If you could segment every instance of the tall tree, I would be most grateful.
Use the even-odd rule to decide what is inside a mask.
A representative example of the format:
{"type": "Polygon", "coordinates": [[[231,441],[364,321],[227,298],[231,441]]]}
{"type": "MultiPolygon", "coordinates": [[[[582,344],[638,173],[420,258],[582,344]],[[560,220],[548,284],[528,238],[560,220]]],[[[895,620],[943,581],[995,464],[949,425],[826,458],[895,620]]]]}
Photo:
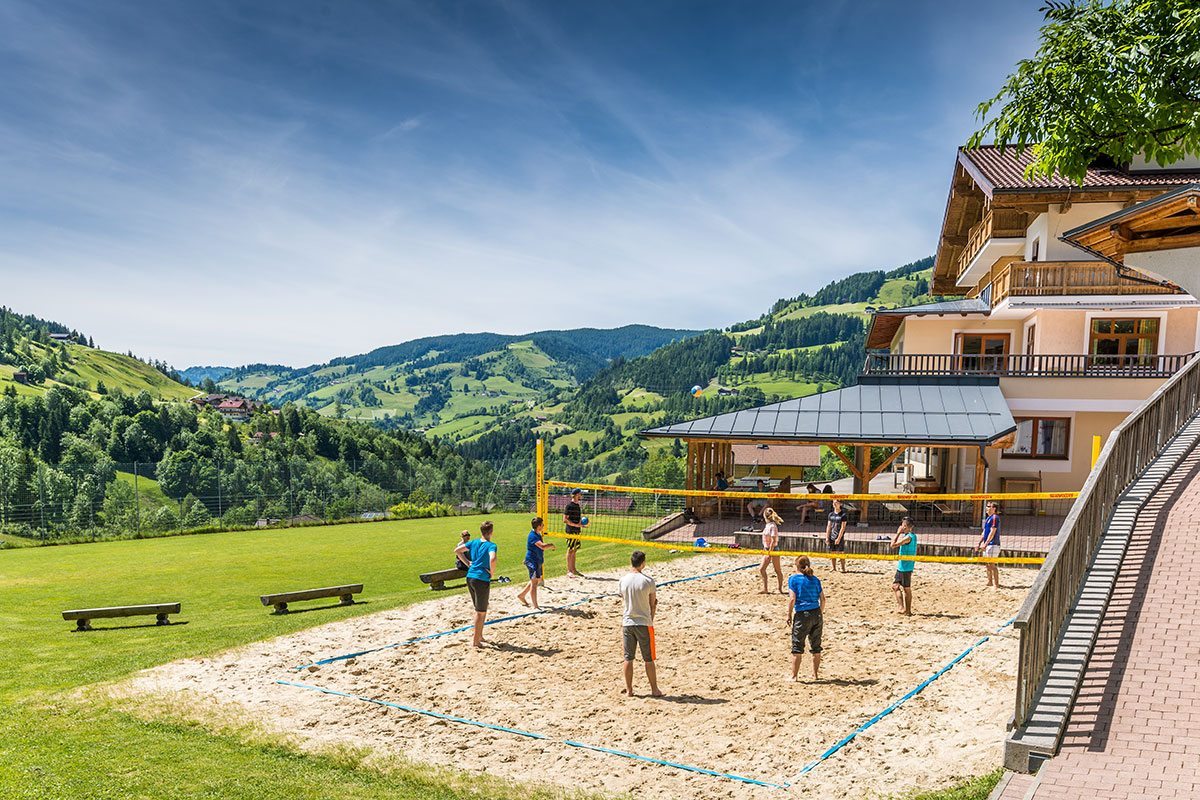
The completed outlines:
{"type": "Polygon", "coordinates": [[[1200,151],[1200,5],[1192,0],[1048,0],[1039,48],[1033,58],[1022,60],[997,94],[977,108],[983,125],[968,144],[975,147],[991,139],[1003,146],[1029,147],[1035,158],[1029,169],[1031,176],[1059,174],[1080,182],[1090,164],[1103,155],[1122,165],[1141,155],[1163,167],[1200,151]]]}

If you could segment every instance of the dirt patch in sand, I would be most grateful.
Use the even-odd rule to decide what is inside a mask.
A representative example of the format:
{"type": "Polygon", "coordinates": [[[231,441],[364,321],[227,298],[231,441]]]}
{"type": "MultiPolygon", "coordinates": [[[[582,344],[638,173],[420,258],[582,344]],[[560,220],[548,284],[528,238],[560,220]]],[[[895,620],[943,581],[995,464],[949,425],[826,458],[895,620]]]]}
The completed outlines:
{"type": "MultiPolygon", "coordinates": [[[[410,759],[522,780],[643,797],[704,798],[779,796],[780,791],[568,746],[566,739],[790,786],[787,794],[828,798],[884,796],[937,787],[992,770],[1000,763],[1005,723],[1010,713],[1017,639],[1010,629],[995,633],[1014,613],[1034,577],[1032,570],[1005,570],[1006,589],[987,590],[982,567],[920,564],[914,581],[915,617],[897,616],[890,586],[891,563],[854,563],[847,576],[818,569],[828,595],[821,682],[790,683],[786,598],[758,594],[759,577],[753,568],[662,588],[656,625],[660,682],[667,698],[621,697],[620,600],[614,596],[617,575],[553,580],[543,602],[558,606],[597,594],[597,598],[562,610],[490,626],[491,649],[474,651],[463,633],[382,650],[308,671],[295,667],[332,656],[379,647],[469,623],[469,602],[460,594],[311,629],[206,658],[179,661],[138,674],[120,689],[123,694],[173,694],[242,708],[254,721],[316,747],[348,744],[410,759]],[[984,636],[991,639],[934,683],[803,777],[797,774],[809,762],[984,636]],[[279,679],[543,734],[540,741],[287,685],[279,679]]],[[[747,565],[746,558],[704,556],[647,567],[658,582],[747,565]]],[[[492,592],[493,617],[523,612],[515,585],[492,592]]],[[[640,661],[635,667],[635,690],[647,691],[640,661]]]]}

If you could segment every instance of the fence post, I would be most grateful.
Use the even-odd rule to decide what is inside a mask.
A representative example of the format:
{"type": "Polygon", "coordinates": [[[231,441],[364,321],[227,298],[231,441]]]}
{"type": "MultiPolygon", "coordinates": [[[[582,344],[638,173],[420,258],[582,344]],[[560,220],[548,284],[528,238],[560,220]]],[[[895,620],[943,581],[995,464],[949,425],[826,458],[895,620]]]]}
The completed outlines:
{"type": "Polygon", "coordinates": [[[138,462],[134,462],[133,466],[135,498],[135,530],[139,538],[141,533],[140,522],[140,500],[138,462]]]}

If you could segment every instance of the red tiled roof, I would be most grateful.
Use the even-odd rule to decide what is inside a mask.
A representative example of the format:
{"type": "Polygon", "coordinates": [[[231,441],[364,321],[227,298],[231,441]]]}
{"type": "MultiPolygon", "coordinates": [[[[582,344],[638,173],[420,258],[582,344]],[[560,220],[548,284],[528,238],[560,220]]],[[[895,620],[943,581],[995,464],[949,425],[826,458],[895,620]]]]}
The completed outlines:
{"type": "MultiPolygon", "coordinates": [[[[633,498],[629,496],[614,496],[610,495],[601,497],[586,496],[580,501],[584,513],[601,511],[614,512],[628,512],[633,506],[633,498]]],[[[563,511],[570,500],[570,496],[563,494],[553,494],[548,497],[550,510],[557,511],[563,511]]]]}
{"type": "Polygon", "coordinates": [[[762,466],[820,466],[820,447],[816,445],[772,445],[764,448],[751,444],[742,445],[736,444],[732,446],[735,464],[748,465],[756,463],[762,466]]]}
{"type": "Polygon", "coordinates": [[[1146,171],[1133,172],[1117,167],[1092,167],[1087,170],[1082,185],[1058,175],[1028,180],[1023,173],[1033,159],[1031,151],[1008,148],[1002,151],[998,146],[986,145],[973,150],[959,149],[959,160],[989,195],[993,191],[1027,191],[1081,189],[1117,189],[1166,187],[1200,182],[1200,170],[1146,171]]]}

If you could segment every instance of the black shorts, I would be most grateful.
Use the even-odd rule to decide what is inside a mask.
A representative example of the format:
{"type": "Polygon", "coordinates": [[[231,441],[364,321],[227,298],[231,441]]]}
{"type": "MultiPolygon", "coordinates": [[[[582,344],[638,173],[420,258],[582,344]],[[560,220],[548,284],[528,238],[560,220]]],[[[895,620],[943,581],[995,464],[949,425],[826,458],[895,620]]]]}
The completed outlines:
{"type": "Polygon", "coordinates": [[[896,570],[893,583],[906,588],[911,587],[912,571],[902,571],[896,570]]]}
{"type": "Polygon", "coordinates": [[[543,578],[543,564],[536,564],[531,561],[527,560],[523,562],[527,569],[530,580],[543,578]]]}
{"type": "Polygon", "coordinates": [[[829,538],[827,541],[829,552],[845,552],[845,539],[839,542],[829,538]]]}
{"type": "Polygon", "coordinates": [[[819,609],[803,611],[795,611],[792,628],[791,643],[793,654],[803,654],[805,650],[805,640],[807,639],[810,651],[814,654],[818,654],[822,651],[821,642],[823,623],[822,613],[819,609]]]}
{"type": "Polygon", "coordinates": [[[486,612],[489,604],[491,582],[487,580],[481,580],[468,577],[466,580],[467,586],[475,612],[486,612]]]}
{"type": "Polygon", "coordinates": [[[566,544],[568,551],[574,551],[579,549],[581,545],[581,540],[577,538],[573,538],[571,534],[576,533],[580,533],[581,529],[568,526],[566,529],[567,538],[566,539],[566,544]]]}

